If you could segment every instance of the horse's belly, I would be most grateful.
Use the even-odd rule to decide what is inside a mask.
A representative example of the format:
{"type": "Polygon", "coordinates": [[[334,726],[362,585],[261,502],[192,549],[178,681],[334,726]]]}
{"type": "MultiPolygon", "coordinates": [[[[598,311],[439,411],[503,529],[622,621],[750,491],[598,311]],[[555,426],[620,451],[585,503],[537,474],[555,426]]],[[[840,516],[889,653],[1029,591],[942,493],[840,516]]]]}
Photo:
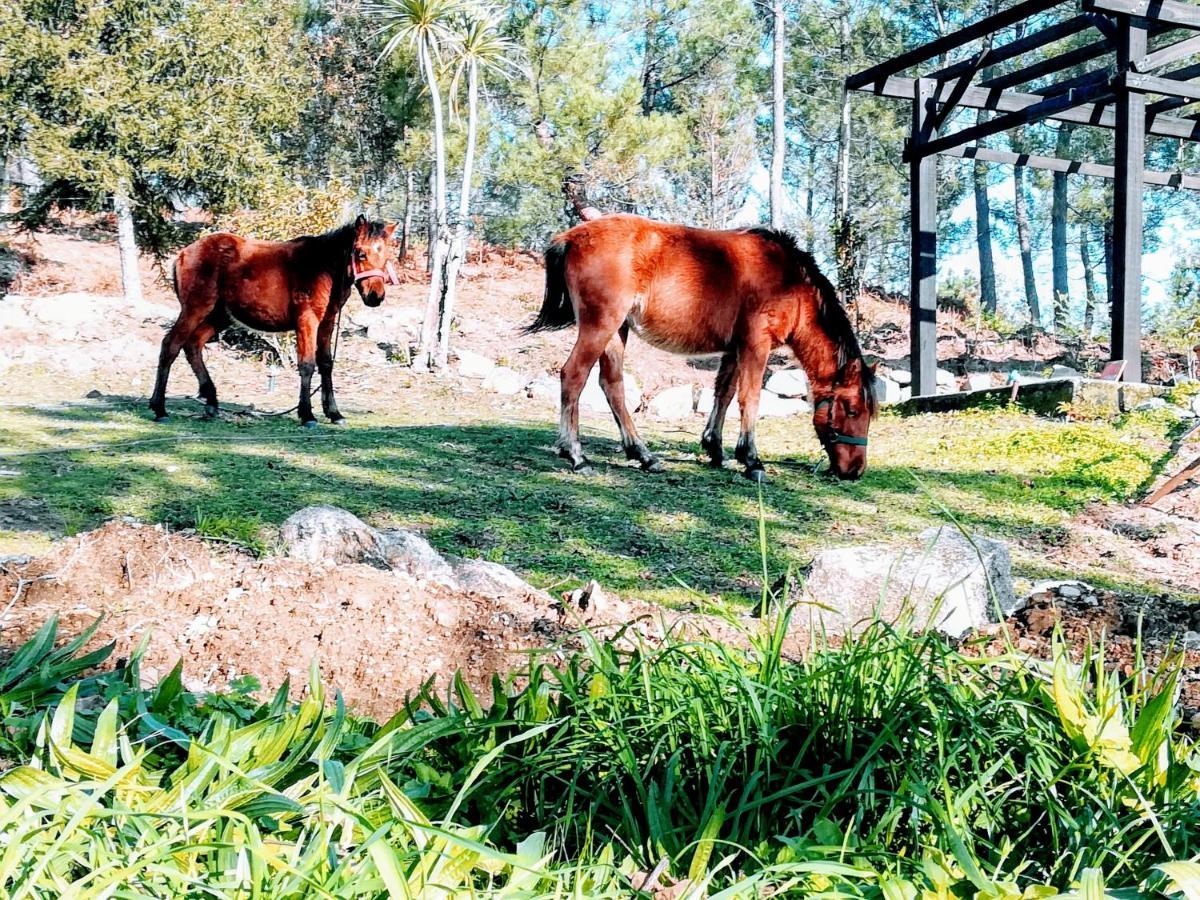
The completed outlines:
{"type": "Polygon", "coordinates": [[[626,323],[635,334],[651,346],[679,355],[696,356],[707,356],[723,353],[729,341],[700,323],[677,320],[661,321],[657,318],[645,316],[640,304],[635,303],[626,319],[626,323]]]}

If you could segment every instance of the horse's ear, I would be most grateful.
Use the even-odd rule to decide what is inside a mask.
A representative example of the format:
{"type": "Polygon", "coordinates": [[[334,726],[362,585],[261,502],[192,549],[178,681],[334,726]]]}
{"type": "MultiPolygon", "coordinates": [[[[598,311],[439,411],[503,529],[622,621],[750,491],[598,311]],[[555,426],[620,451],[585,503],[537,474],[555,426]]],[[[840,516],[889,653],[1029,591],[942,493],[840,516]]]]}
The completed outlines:
{"type": "Polygon", "coordinates": [[[385,240],[391,240],[397,227],[397,223],[390,223],[384,226],[384,232],[385,240]]]}

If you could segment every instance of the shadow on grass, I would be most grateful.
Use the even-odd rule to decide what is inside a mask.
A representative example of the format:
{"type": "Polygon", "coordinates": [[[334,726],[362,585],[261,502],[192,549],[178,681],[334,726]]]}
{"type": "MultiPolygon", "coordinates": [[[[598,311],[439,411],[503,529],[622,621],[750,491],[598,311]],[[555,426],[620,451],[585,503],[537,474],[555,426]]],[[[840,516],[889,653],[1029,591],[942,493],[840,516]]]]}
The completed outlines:
{"type": "MultiPolygon", "coordinates": [[[[443,552],[487,558],[513,567],[539,586],[552,587],[594,577],[613,590],[666,602],[686,602],[694,591],[741,602],[758,594],[763,569],[758,542],[759,493],[733,469],[714,470],[701,463],[694,440],[655,440],[667,463],[667,472],[653,476],[625,463],[616,441],[588,436],[586,448],[598,472],[595,476],[572,475],[554,455],[552,427],[528,423],[324,427],[308,432],[289,418],[204,421],[178,408],[169,425],[151,425],[138,398],[107,398],[101,402],[9,411],[0,435],[3,446],[37,450],[3,457],[0,463],[17,474],[0,482],[0,497],[37,497],[66,522],[69,532],[90,529],[117,514],[184,528],[219,520],[239,534],[256,524],[275,527],[301,506],[323,503],[344,507],[376,525],[417,526],[443,552]],[[86,440],[88,449],[58,449],[53,441],[86,440]]],[[[773,478],[762,494],[769,539],[768,569],[774,574],[805,565],[819,548],[834,542],[894,539],[944,520],[940,503],[945,503],[964,526],[1010,536],[1036,535],[1048,511],[1079,506],[1077,492],[1050,479],[1036,486],[1014,475],[873,465],[860,483],[838,483],[813,470],[810,460],[767,462],[773,478]]]]}

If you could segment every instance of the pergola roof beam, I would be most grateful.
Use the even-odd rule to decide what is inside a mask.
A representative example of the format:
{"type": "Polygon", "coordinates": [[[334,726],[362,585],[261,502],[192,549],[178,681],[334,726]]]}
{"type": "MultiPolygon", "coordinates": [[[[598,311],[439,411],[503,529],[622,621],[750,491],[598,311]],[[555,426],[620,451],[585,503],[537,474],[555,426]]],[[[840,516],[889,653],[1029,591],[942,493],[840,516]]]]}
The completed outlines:
{"type": "MultiPolygon", "coordinates": [[[[1087,162],[990,149],[972,145],[941,150],[940,155],[1002,164],[1019,165],[1037,169],[1114,179],[1116,175],[1114,166],[1087,162]]],[[[1144,182],[1149,185],[1194,190],[1200,190],[1200,175],[1177,172],[1151,171],[1144,172],[1144,182]]]]}
{"type": "Polygon", "coordinates": [[[1125,87],[1134,92],[1160,94],[1170,98],[1186,100],[1190,102],[1200,100],[1200,84],[1132,72],[1127,72],[1121,79],[1125,87]]]}
{"type": "MultiPolygon", "coordinates": [[[[1029,51],[1034,50],[1078,33],[1096,24],[1094,20],[1102,18],[1094,14],[1083,13],[990,50],[986,65],[996,65],[1029,51]]],[[[981,65],[977,60],[980,54],[976,54],[972,57],[955,63],[928,76],[939,81],[945,81],[959,77],[968,72],[974,73],[981,65]]]]}
{"type": "Polygon", "coordinates": [[[1085,0],[1086,8],[1104,13],[1151,19],[1157,22],[1180,27],[1200,29],[1200,6],[1173,0],[1085,0]]]}
{"type": "Polygon", "coordinates": [[[1082,89],[1072,89],[1063,94],[1043,99],[1003,115],[974,125],[924,143],[919,150],[924,154],[930,155],[1023,125],[1031,123],[1082,105],[1111,97],[1111,91],[1106,78],[1101,83],[1082,89]]]}
{"type": "Polygon", "coordinates": [[[856,90],[878,82],[937,56],[989,35],[998,30],[1058,6],[1061,0],[1024,0],[1013,6],[985,18],[971,25],[894,57],[848,78],[846,82],[848,89],[856,90]]]}
{"type": "Polygon", "coordinates": [[[1176,42],[1160,49],[1149,53],[1141,59],[1134,61],[1131,65],[1132,70],[1139,73],[1146,73],[1186,58],[1200,52],[1200,34],[1176,42]]]}
{"type": "Polygon", "coordinates": [[[1002,74],[982,82],[980,86],[989,89],[1004,89],[1014,87],[1092,60],[1114,51],[1114,45],[1105,38],[1086,45],[1007,73],[1002,74]]]}
{"type": "MultiPolygon", "coordinates": [[[[960,105],[971,108],[1010,112],[1021,110],[1045,100],[1040,95],[1008,91],[1000,91],[974,87],[966,90],[959,101],[960,105]]],[[[1044,116],[1053,120],[1111,129],[1115,127],[1115,116],[1112,110],[1106,110],[1097,105],[1085,104],[1044,116]]],[[[1147,123],[1147,133],[1157,136],[1200,140],[1200,121],[1159,115],[1147,123]]],[[[868,89],[877,95],[896,99],[913,100],[914,79],[900,76],[892,76],[868,89]]],[[[942,85],[936,98],[940,101],[950,96],[951,85],[942,85]]]]}

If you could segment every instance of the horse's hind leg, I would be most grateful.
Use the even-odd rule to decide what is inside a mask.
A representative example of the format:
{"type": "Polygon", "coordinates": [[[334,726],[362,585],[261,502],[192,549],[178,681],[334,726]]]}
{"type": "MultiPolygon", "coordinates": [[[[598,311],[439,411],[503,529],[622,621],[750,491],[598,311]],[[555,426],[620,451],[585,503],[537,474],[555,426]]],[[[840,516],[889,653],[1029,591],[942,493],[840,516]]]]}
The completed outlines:
{"type": "Polygon", "coordinates": [[[156,417],[156,421],[163,421],[168,417],[165,405],[165,395],[170,369],[182,348],[207,315],[208,310],[193,311],[185,309],[164,337],[161,347],[154,391],[148,405],[156,417]]]}
{"type": "Polygon", "coordinates": [[[345,422],[345,417],[340,414],[335,400],[332,376],[333,366],[332,339],[337,316],[322,321],[317,336],[316,360],[321,382],[322,411],[332,424],[338,425],[345,422]]]}
{"type": "Polygon", "coordinates": [[[216,389],[205,364],[203,353],[204,346],[217,333],[217,329],[210,320],[206,320],[193,331],[184,344],[184,353],[196,376],[199,388],[199,394],[206,404],[206,416],[210,418],[216,417],[219,409],[216,389]]]}
{"type": "Polygon", "coordinates": [[[735,457],[746,467],[743,474],[753,482],[766,482],[766,473],[756,447],[755,430],[762,384],[770,349],[768,343],[760,341],[746,344],[739,355],[738,378],[738,395],[741,417],[739,438],[735,451],[735,457]]]}
{"type": "Polygon", "coordinates": [[[622,444],[627,458],[637,460],[645,471],[662,471],[662,465],[650,452],[641,439],[626,404],[623,383],[623,359],[628,333],[628,325],[622,325],[609,341],[600,358],[600,383],[620,431],[622,444]]]}
{"type": "Polygon", "coordinates": [[[612,332],[601,331],[593,326],[581,324],[576,342],[561,371],[561,403],[558,454],[569,461],[574,471],[586,469],[588,461],[583,454],[579,437],[579,397],[590,371],[604,351],[612,332]]]}
{"type": "Polygon", "coordinates": [[[723,429],[726,413],[733,396],[737,369],[737,354],[735,350],[729,350],[722,357],[714,385],[713,405],[705,428],[701,437],[701,446],[709,457],[712,466],[721,467],[724,461],[723,442],[723,429]]]}

